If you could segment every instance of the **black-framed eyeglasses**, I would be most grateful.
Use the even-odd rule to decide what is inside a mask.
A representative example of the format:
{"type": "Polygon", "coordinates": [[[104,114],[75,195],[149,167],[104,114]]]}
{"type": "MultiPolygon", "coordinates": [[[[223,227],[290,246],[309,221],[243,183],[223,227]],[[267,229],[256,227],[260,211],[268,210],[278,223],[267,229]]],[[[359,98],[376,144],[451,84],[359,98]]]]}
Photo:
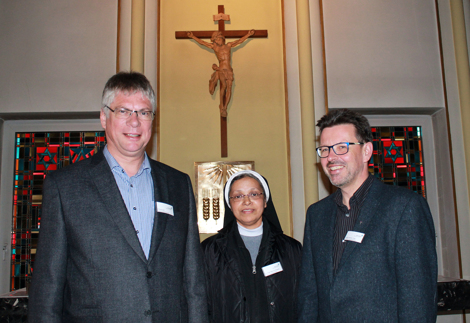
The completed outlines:
{"type": "Polygon", "coordinates": [[[242,195],[238,195],[229,197],[229,199],[230,199],[236,202],[240,202],[244,200],[245,197],[247,197],[251,200],[257,200],[262,198],[263,197],[263,193],[248,193],[250,194],[242,195]]]}
{"type": "Polygon", "coordinates": [[[351,145],[361,145],[365,143],[357,142],[341,142],[335,144],[331,146],[321,146],[317,148],[316,149],[317,153],[320,158],[325,158],[329,156],[330,150],[330,149],[334,149],[333,150],[336,155],[343,155],[347,153],[348,153],[350,144],[351,145]]]}
{"type": "Polygon", "coordinates": [[[134,113],[136,113],[137,117],[142,120],[147,121],[152,121],[154,118],[155,114],[153,111],[149,110],[142,110],[138,111],[134,110],[130,110],[126,108],[118,108],[113,110],[108,106],[106,105],[105,107],[112,111],[116,117],[117,118],[122,119],[126,119],[130,117],[134,113]]]}

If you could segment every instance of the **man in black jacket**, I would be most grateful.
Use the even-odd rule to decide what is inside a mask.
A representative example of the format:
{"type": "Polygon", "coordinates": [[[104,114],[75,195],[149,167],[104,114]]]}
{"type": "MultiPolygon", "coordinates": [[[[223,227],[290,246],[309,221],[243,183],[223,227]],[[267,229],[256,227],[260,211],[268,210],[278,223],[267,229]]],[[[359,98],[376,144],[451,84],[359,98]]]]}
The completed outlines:
{"type": "Polygon", "coordinates": [[[437,266],[433,220],[426,200],[421,196],[407,189],[383,184],[368,172],[368,162],[373,153],[372,135],[368,121],[364,116],[349,110],[333,110],[319,120],[320,136],[320,145],[317,149],[323,169],[333,185],[339,188],[335,193],[309,207],[306,221],[299,292],[300,317],[299,322],[315,323],[338,322],[389,322],[420,323],[436,321],[437,266]]]}

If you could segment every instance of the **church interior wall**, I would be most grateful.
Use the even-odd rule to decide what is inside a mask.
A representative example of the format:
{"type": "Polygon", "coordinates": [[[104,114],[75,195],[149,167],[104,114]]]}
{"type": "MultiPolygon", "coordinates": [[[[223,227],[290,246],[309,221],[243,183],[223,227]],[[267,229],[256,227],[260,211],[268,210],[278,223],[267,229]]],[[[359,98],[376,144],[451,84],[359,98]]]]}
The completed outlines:
{"type": "MultiPolygon", "coordinates": [[[[468,98],[468,51],[462,51],[466,46],[462,7],[462,1],[438,1],[441,38],[443,69],[445,73],[445,79],[448,129],[449,146],[451,150],[451,156],[454,173],[454,198],[456,213],[456,219],[458,227],[458,233],[460,248],[460,255],[461,276],[465,279],[470,279],[470,252],[468,248],[470,244],[470,237],[468,233],[470,229],[469,197],[468,182],[469,175],[468,170],[469,164],[467,147],[470,133],[465,125],[468,121],[467,113],[470,102],[468,98]]],[[[466,319],[470,319],[470,315],[466,314],[466,319]]]]}
{"type": "MultiPolygon", "coordinates": [[[[194,161],[254,160],[256,170],[265,175],[270,183],[284,230],[288,235],[302,230],[305,213],[296,211],[313,202],[291,197],[291,174],[294,195],[303,194],[303,180],[311,176],[302,169],[302,148],[291,144],[289,139],[302,140],[301,91],[298,81],[302,63],[297,60],[298,33],[296,1],[238,0],[191,2],[185,0],[145,2],[145,72],[160,95],[160,127],[153,130],[159,141],[158,153],[155,135],[148,154],[189,174],[194,182],[194,161]],[[232,59],[235,76],[233,100],[229,106],[228,159],[220,158],[218,91],[212,97],[208,92],[208,82],[216,55],[191,40],[175,40],[174,31],[217,29],[211,18],[220,3],[232,18],[226,29],[267,29],[270,37],[251,39],[233,50],[232,59]],[[286,63],[285,67],[282,21],[283,13],[286,17],[286,63]],[[157,39],[161,56],[157,61],[157,39]],[[157,89],[157,71],[160,75],[157,89]]],[[[310,0],[310,27],[311,45],[315,120],[325,112],[325,107],[366,109],[387,118],[396,108],[431,119],[434,133],[440,238],[442,245],[442,262],[447,264],[442,273],[452,276],[458,273],[459,242],[463,278],[470,278],[470,222],[464,136],[452,30],[452,16],[449,0],[433,1],[429,0],[372,2],[363,0],[352,2],[346,0],[332,1],[310,0]],[[441,29],[442,57],[439,51],[438,25],[441,29]],[[453,183],[450,162],[454,165],[455,175],[453,183]]],[[[117,69],[130,70],[131,0],[80,1],[16,2],[0,0],[0,71],[0,121],[2,137],[6,122],[8,129],[17,125],[8,118],[37,118],[43,114],[56,119],[70,112],[73,117],[97,115],[103,84],[117,69]]],[[[8,286],[9,264],[3,260],[0,266],[0,293],[8,286]]],[[[0,228],[8,227],[11,222],[11,213],[1,212],[0,228]]],[[[0,180],[5,187],[5,159],[9,153],[2,153],[0,180]]],[[[330,192],[319,175],[318,186],[321,198],[330,192]]],[[[0,243],[10,242],[8,229],[0,232],[0,243]]],[[[0,203],[9,203],[2,187],[0,203]]]]}
{"type": "Polygon", "coordinates": [[[403,0],[379,2],[372,4],[368,1],[354,1],[341,0],[332,2],[323,1],[326,76],[328,93],[328,108],[429,108],[444,107],[444,95],[440,60],[438,30],[435,2],[430,0],[409,1],[403,0]]]}
{"type": "Polygon", "coordinates": [[[442,109],[432,115],[432,119],[434,136],[434,143],[436,163],[437,181],[435,188],[438,192],[438,199],[437,203],[439,208],[438,213],[439,219],[440,237],[442,249],[442,260],[446,265],[441,268],[441,274],[447,277],[459,277],[461,269],[459,263],[459,257],[458,228],[458,221],[455,212],[456,207],[455,202],[453,174],[452,169],[447,165],[452,165],[449,142],[447,134],[449,133],[445,112],[442,109]]]}
{"type": "MultiPolygon", "coordinates": [[[[265,176],[269,182],[283,229],[286,233],[291,234],[287,119],[286,114],[285,79],[282,26],[282,2],[269,0],[263,1],[224,1],[225,13],[230,15],[230,23],[226,23],[226,30],[268,29],[268,39],[258,38],[250,39],[232,50],[232,65],[234,73],[234,83],[231,102],[228,107],[228,158],[221,158],[220,141],[219,89],[211,96],[209,92],[208,83],[212,72],[211,65],[218,62],[212,50],[206,48],[189,39],[175,39],[175,31],[217,30],[217,25],[212,20],[212,15],[216,14],[218,1],[209,1],[194,3],[180,0],[160,3],[160,59],[159,64],[160,118],[159,141],[160,160],[190,174],[194,174],[194,162],[221,161],[254,161],[256,170],[265,176]]],[[[227,38],[226,42],[235,41],[227,38]]]]}
{"type": "Polygon", "coordinates": [[[0,27],[2,31],[0,38],[0,69],[2,73],[0,80],[1,113],[62,112],[71,112],[98,111],[102,88],[107,79],[116,71],[116,25],[117,10],[116,1],[106,0],[104,1],[50,1],[46,2],[26,1],[17,2],[0,1],[0,27]]]}
{"type": "MultiPolygon", "coordinates": [[[[470,95],[468,90],[470,86],[469,59],[468,47],[466,42],[465,27],[470,22],[465,20],[463,1],[450,1],[449,5],[442,6],[444,13],[452,17],[451,23],[447,23],[443,32],[448,37],[441,37],[447,42],[443,47],[447,89],[447,94],[449,111],[450,129],[453,163],[455,172],[456,200],[458,215],[459,232],[461,251],[462,277],[466,279],[470,279],[470,253],[467,248],[470,244],[470,225],[469,196],[468,184],[470,177],[469,169],[470,165],[470,151],[468,147],[470,143],[470,130],[467,125],[470,118],[470,95]],[[453,47],[446,46],[449,42],[453,42],[453,47]]],[[[467,314],[467,319],[470,319],[470,314],[467,314]]],[[[444,16],[447,22],[448,18],[444,16]]]]}

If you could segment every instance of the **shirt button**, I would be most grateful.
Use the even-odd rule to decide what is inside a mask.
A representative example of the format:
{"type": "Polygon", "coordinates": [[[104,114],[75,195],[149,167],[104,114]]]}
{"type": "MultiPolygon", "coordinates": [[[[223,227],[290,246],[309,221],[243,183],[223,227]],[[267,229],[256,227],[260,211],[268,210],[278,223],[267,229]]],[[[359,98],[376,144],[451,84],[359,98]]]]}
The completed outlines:
{"type": "Polygon", "coordinates": [[[133,207],[133,210],[136,210],[136,207],[133,207]]]}
{"type": "Polygon", "coordinates": [[[131,189],[133,186],[133,184],[130,184],[131,189]]]}
{"type": "Polygon", "coordinates": [[[151,310],[148,310],[144,312],[145,316],[150,316],[152,314],[151,310]]]}
{"type": "Polygon", "coordinates": [[[134,231],[137,233],[135,234],[139,234],[139,230],[134,231]]]}
{"type": "Polygon", "coordinates": [[[274,306],[274,302],[271,302],[270,305],[273,306],[274,306]]]}
{"type": "Polygon", "coordinates": [[[345,216],[348,217],[351,215],[348,213],[346,213],[345,216]]]}

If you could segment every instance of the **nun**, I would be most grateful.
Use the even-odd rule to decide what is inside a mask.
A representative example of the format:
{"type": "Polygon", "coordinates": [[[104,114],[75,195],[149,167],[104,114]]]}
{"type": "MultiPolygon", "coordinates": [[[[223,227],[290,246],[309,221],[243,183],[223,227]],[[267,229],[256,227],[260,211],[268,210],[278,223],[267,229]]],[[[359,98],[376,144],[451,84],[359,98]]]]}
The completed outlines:
{"type": "Polygon", "coordinates": [[[264,323],[271,322],[284,323],[297,321],[297,296],[298,280],[301,261],[301,244],[296,240],[283,234],[267,181],[257,172],[250,170],[234,173],[226,183],[224,190],[225,211],[224,226],[217,234],[208,238],[202,242],[205,262],[206,281],[210,322],[222,323],[237,322],[264,323]]]}

